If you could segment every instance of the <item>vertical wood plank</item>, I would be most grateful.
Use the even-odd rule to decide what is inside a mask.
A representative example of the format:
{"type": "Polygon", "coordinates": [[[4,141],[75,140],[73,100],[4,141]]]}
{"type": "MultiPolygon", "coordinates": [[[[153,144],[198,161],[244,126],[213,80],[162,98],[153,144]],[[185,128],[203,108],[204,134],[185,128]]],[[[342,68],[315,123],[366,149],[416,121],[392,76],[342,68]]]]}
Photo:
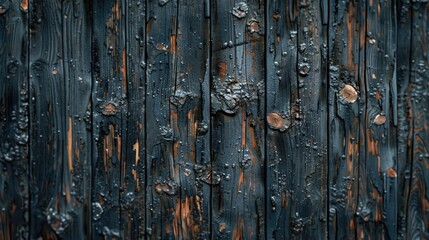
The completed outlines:
{"type": "Polygon", "coordinates": [[[269,1],[267,17],[268,27],[267,76],[268,76],[267,97],[268,144],[267,154],[268,158],[267,173],[267,198],[271,199],[267,205],[268,237],[278,239],[312,238],[323,239],[327,238],[327,149],[328,145],[327,124],[327,87],[328,41],[327,37],[328,6],[326,1],[311,1],[293,2],[269,1]]]}
{"type": "Polygon", "coordinates": [[[412,159],[411,187],[408,198],[407,227],[407,239],[422,239],[429,238],[429,141],[429,115],[428,111],[429,101],[429,52],[427,48],[429,44],[429,4],[423,0],[422,2],[414,1],[412,5],[411,56],[411,74],[410,79],[411,117],[412,131],[413,131],[411,143],[412,159]]]}
{"type": "Polygon", "coordinates": [[[0,149],[0,238],[5,239],[25,239],[29,238],[29,193],[28,182],[29,124],[29,113],[28,54],[28,1],[0,1],[0,8],[0,127],[0,134],[1,138],[0,149]]]}
{"type": "Polygon", "coordinates": [[[88,107],[90,102],[91,86],[90,45],[91,30],[89,22],[89,8],[83,1],[51,2],[32,1],[31,6],[30,37],[31,41],[30,54],[31,112],[32,128],[30,137],[32,149],[31,158],[31,197],[32,213],[31,222],[32,238],[41,237],[47,239],[69,239],[84,238],[90,231],[90,209],[91,159],[91,135],[87,128],[90,128],[88,107]]]}
{"type": "Polygon", "coordinates": [[[356,239],[356,215],[358,204],[358,178],[360,138],[360,117],[362,104],[365,100],[359,97],[359,70],[362,63],[359,57],[361,53],[360,40],[361,29],[365,23],[360,16],[360,8],[362,4],[357,1],[331,1],[329,8],[329,57],[330,61],[329,72],[329,125],[328,129],[329,139],[329,239],[356,239]]]}
{"type": "Polygon", "coordinates": [[[291,162],[294,166],[295,182],[293,191],[291,229],[296,237],[311,239],[327,239],[327,217],[327,182],[328,160],[327,156],[328,134],[326,130],[328,126],[328,107],[327,103],[328,95],[327,60],[328,62],[327,49],[328,45],[327,28],[323,23],[323,15],[327,9],[322,9],[323,1],[300,1],[298,20],[297,42],[298,46],[297,66],[298,78],[298,115],[297,133],[293,136],[296,146],[294,150],[296,155],[291,162]]]}
{"type": "Polygon", "coordinates": [[[121,237],[121,220],[120,215],[121,211],[120,200],[121,175],[126,139],[127,95],[125,33],[125,1],[119,0],[98,0],[93,2],[93,30],[92,59],[93,65],[92,72],[93,76],[92,111],[93,116],[92,121],[93,142],[92,165],[93,174],[92,193],[92,235],[93,239],[102,238],[112,239],[121,237]]]}
{"type": "Polygon", "coordinates": [[[148,146],[147,167],[148,171],[148,203],[150,208],[147,214],[148,233],[152,239],[160,238],[207,239],[209,235],[210,191],[206,169],[210,167],[208,124],[210,120],[209,115],[208,45],[209,37],[208,19],[205,18],[204,1],[150,1],[148,6],[147,29],[148,64],[146,70],[148,79],[147,112],[147,139],[151,139],[148,146]]]}
{"type": "Polygon", "coordinates": [[[212,239],[265,239],[265,188],[264,184],[265,152],[264,130],[265,126],[265,113],[264,44],[265,18],[264,1],[233,1],[221,0],[212,2],[211,14],[212,18],[211,28],[212,34],[212,78],[211,93],[212,129],[212,157],[213,169],[211,173],[212,193],[212,239]]]}
{"type": "Polygon", "coordinates": [[[359,180],[360,185],[358,215],[361,219],[359,226],[359,238],[374,238],[378,239],[391,238],[396,239],[397,233],[397,210],[396,206],[397,190],[397,147],[396,143],[397,105],[397,87],[395,71],[396,65],[396,5],[389,1],[370,1],[367,5],[367,19],[365,61],[366,103],[365,122],[365,142],[366,150],[364,168],[360,169],[359,180]]]}
{"type": "Polygon", "coordinates": [[[175,34],[170,35],[170,51],[174,56],[173,64],[174,84],[169,97],[171,113],[170,119],[173,131],[173,157],[175,164],[175,172],[178,182],[179,199],[175,204],[174,220],[171,224],[175,237],[179,239],[208,239],[210,232],[210,187],[201,177],[204,167],[210,167],[210,150],[209,146],[210,136],[208,127],[210,123],[208,67],[209,41],[209,18],[205,18],[204,1],[180,0],[177,7],[177,20],[175,34]]]}
{"type": "Polygon", "coordinates": [[[67,213],[72,217],[67,230],[61,237],[63,239],[85,239],[91,231],[91,165],[91,144],[92,140],[90,120],[91,114],[90,110],[92,78],[91,73],[91,24],[90,7],[87,1],[80,0],[74,0],[70,1],[63,1],[62,10],[62,33],[63,47],[61,55],[63,59],[65,95],[59,95],[64,103],[65,115],[61,118],[65,120],[67,131],[62,133],[65,139],[66,149],[63,166],[64,171],[63,176],[63,185],[62,194],[65,195],[65,208],[67,213]]]}
{"type": "Polygon", "coordinates": [[[145,161],[146,141],[145,136],[146,132],[145,123],[145,103],[146,75],[145,70],[146,66],[145,59],[146,46],[145,42],[146,34],[145,14],[146,8],[146,1],[128,0],[126,6],[126,51],[122,51],[122,56],[123,64],[120,69],[124,78],[124,87],[128,104],[126,115],[126,133],[123,140],[124,146],[121,176],[121,203],[122,209],[121,216],[121,220],[123,235],[123,239],[144,239],[146,230],[145,222],[146,208],[146,166],[145,161]]]}
{"type": "Polygon", "coordinates": [[[148,0],[147,5],[146,28],[147,60],[146,73],[147,77],[146,120],[147,132],[146,136],[147,142],[147,157],[146,161],[147,167],[147,203],[148,207],[146,211],[147,233],[151,239],[171,239],[178,236],[178,225],[173,224],[175,212],[181,210],[175,205],[180,201],[179,170],[179,164],[174,156],[175,150],[175,135],[173,123],[177,117],[177,113],[173,110],[173,106],[169,100],[175,87],[175,71],[179,62],[177,61],[176,42],[178,31],[177,0],[168,1],[148,0]]]}
{"type": "Polygon", "coordinates": [[[293,180],[295,177],[294,172],[293,159],[297,153],[294,149],[296,144],[294,137],[297,131],[296,129],[299,122],[299,109],[297,103],[298,98],[297,63],[297,52],[298,48],[297,39],[298,23],[297,19],[299,6],[297,2],[293,1],[283,1],[271,0],[267,2],[267,12],[266,16],[267,28],[267,54],[266,58],[267,74],[267,90],[266,94],[267,102],[267,121],[268,125],[267,132],[267,182],[266,180],[267,193],[266,197],[267,201],[266,217],[267,223],[267,238],[272,239],[292,239],[293,234],[290,223],[293,216],[291,203],[295,186],[293,180]]]}
{"type": "Polygon", "coordinates": [[[31,204],[31,238],[56,239],[68,232],[72,217],[68,210],[67,200],[71,196],[66,193],[66,189],[69,172],[69,167],[67,156],[67,142],[66,135],[68,128],[69,118],[66,118],[66,111],[65,96],[66,92],[62,30],[62,23],[63,19],[61,2],[55,1],[45,1],[33,0],[30,5],[30,92],[31,131],[30,136],[31,145],[30,170],[31,177],[30,182],[31,204]]]}
{"type": "Polygon", "coordinates": [[[397,205],[398,207],[398,239],[410,239],[407,235],[407,215],[409,199],[409,195],[411,188],[412,144],[412,133],[413,135],[412,122],[413,118],[411,112],[412,108],[410,76],[411,60],[411,33],[412,29],[411,20],[411,16],[412,10],[410,1],[406,0],[397,0],[398,22],[397,53],[397,70],[396,68],[398,91],[398,136],[397,140],[398,144],[398,193],[397,191],[398,201],[397,205]]]}

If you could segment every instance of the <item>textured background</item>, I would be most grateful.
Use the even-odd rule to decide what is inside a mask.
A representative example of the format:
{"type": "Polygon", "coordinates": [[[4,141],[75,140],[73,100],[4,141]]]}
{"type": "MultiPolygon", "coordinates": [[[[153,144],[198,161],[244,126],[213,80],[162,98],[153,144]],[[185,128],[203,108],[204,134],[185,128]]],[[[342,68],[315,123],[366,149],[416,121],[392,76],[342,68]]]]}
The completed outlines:
{"type": "Polygon", "coordinates": [[[334,239],[429,239],[429,5],[428,1],[388,0],[145,0],[0,0],[0,239],[334,239]]]}

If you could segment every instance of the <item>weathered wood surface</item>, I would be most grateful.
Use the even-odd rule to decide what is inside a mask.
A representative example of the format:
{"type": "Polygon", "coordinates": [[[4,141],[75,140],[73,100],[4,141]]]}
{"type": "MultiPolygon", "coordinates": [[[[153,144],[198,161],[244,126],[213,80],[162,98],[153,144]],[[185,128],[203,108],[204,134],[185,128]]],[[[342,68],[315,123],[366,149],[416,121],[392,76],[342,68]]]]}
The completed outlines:
{"type": "Polygon", "coordinates": [[[29,167],[29,102],[28,61],[29,57],[28,48],[28,19],[28,2],[21,3],[17,1],[11,2],[3,0],[0,4],[0,139],[0,239],[24,239],[29,238],[30,220],[30,201],[28,171],[29,167]]]}
{"type": "Polygon", "coordinates": [[[0,0],[0,239],[429,239],[429,49],[429,3],[425,1],[398,0],[394,1],[322,0],[285,1],[279,0],[94,0],[0,0]]]}

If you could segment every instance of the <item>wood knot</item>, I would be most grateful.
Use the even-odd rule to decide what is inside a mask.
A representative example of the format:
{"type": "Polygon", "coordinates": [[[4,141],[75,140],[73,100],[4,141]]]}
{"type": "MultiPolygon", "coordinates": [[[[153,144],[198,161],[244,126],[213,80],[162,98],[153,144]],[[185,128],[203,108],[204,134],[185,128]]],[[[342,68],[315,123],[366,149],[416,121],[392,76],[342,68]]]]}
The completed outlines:
{"type": "Polygon", "coordinates": [[[378,114],[377,114],[374,119],[374,123],[380,125],[384,124],[386,120],[386,117],[384,115],[378,114]]]}
{"type": "Polygon", "coordinates": [[[347,84],[340,90],[340,92],[346,102],[350,103],[354,103],[357,100],[358,96],[356,89],[352,86],[347,84]]]}
{"type": "Polygon", "coordinates": [[[117,111],[117,105],[115,103],[109,102],[110,103],[105,104],[102,109],[102,114],[108,116],[116,115],[117,111]]]}
{"type": "Polygon", "coordinates": [[[270,128],[277,130],[284,131],[290,127],[290,120],[286,118],[281,116],[280,114],[273,112],[267,114],[267,121],[269,125],[270,128]]]}
{"type": "Polygon", "coordinates": [[[397,174],[395,170],[391,167],[390,166],[387,170],[387,175],[390,177],[397,177],[397,174]]]}

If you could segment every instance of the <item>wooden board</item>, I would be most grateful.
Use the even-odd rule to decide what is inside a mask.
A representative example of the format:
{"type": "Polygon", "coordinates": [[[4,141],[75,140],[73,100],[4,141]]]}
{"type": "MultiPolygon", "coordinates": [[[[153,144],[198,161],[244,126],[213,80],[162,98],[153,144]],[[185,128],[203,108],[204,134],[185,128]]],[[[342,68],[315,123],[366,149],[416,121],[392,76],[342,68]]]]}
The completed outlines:
{"type": "Polygon", "coordinates": [[[264,135],[265,129],[265,101],[264,56],[264,30],[265,26],[264,11],[264,1],[230,1],[223,0],[212,2],[211,9],[212,20],[211,25],[212,44],[211,57],[212,82],[211,86],[212,138],[212,162],[213,168],[211,173],[212,195],[212,239],[256,239],[265,237],[264,227],[265,223],[265,195],[264,177],[265,159],[264,155],[265,147],[264,135]]]}
{"type": "Polygon", "coordinates": [[[300,1],[262,0],[63,0],[0,0],[0,239],[424,239],[429,238],[428,99],[429,86],[428,61],[429,3],[425,1],[304,0],[300,1]]]}
{"type": "Polygon", "coordinates": [[[169,238],[186,239],[207,239],[209,235],[210,207],[210,190],[207,170],[210,170],[209,126],[210,122],[209,111],[208,49],[209,34],[208,21],[205,17],[205,1],[148,1],[146,21],[147,32],[146,43],[148,53],[146,71],[147,79],[146,116],[147,135],[147,170],[148,176],[147,189],[147,199],[148,207],[146,213],[148,237],[152,239],[165,239],[169,238]]]}
{"type": "Polygon", "coordinates": [[[24,239],[29,238],[29,218],[30,202],[28,172],[29,166],[28,156],[29,152],[29,112],[28,51],[28,1],[14,1],[12,2],[6,1],[1,3],[0,8],[0,125],[0,167],[0,238],[5,239],[24,239]]]}
{"type": "Polygon", "coordinates": [[[397,90],[395,53],[396,55],[396,7],[393,2],[379,1],[372,1],[367,3],[366,10],[367,17],[366,24],[365,73],[364,77],[365,81],[366,102],[364,135],[365,141],[365,159],[360,159],[359,180],[359,204],[357,214],[360,218],[358,222],[358,238],[366,238],[372,236],[378,239],[387,238],[397,239],[397,209],[396,205],[397,193],[397,151],[396,136],[397,114],[397,90]],[[379,21],[380,17],[385,21],[379,21]]]}
{"type": "Polygon", "coordinates": [[[145,225],[146,215],[146,166],[145,162],[146,154],[146,141],[145,136],[146,132],[145,119],[145,92],[146,88],[145,57],[146,43],[145,45],[146,31],[145,17],[146,5],[145,1],[128,0],[125,11],[126,25],[126,47],[122,54],[123,63],[121,69],[124,81],[124,91],[126,95],[127,103],[127,110],[125,115],[127,130],[123,135],[123,160],[121,164],[121,237],[124,239],[143,239],[146,231],[145,225]]]}
{"type": "Polygon", "coordinates": [[[267,166],[267,184],[269,188],[266,196],[269,200],[267,210],[267,237],[278,239],[307,238],[327,238],[327,146],[327,95],[328,91],[327,66],[328,60],[327,52],[327,7],[325,1],[304,1],[297,3],[293,2],[269,1],[267,17],[268,26],[267,65],[267,122],[269,127],[268,131],[267,166]]]}
{"type": "Polygon", "coordinates": [[[128,105],[127,98],[126,59],[125,24],[125,2],[118,0],[97,0],[92,3],[93,32],[92,47],[92,94],[91,98],[92,124],[92,175],[92,213],[92,238],[120,239],[121,233],[121,203],[120,199],[121,185],[121,168],[126,151],[125,145],[127,141],[127,109],[128,105]]]}
{"type": "Polygon", "coordinates": [[[429,101],[429,72],[428,53],[427,49],[429,42],[428,38],[429,34],[429,4],[426,2],[412,2],[411,54],[411,65],[409,82],[410,86],[410,98],[411,104],[410,113],[412,130],[411,149],[412,156],[411,171],[411,186],[408,197],[407,226],[406,239],[422,239],[429,238],[429,176],[429,115],[428,111],[429,101]]]}
{"type": "Polygon", "coordinates": [[[364,67],[360,57],[364,49],[364,43],[360,43],[365,21],[362,10],[365,14],[364,4],[359,1],[331,1],[329,7],[329,57],[330,61],[329,70],[329,131],[329,173],[329,239],[356,239],[356,214],[358,206],[358,173],[360,156],[359,151],[362,141],[360,137],[361,126],[360,117],[365,106],[364,96],[360,90],[361,78],[359,70],[364,67]]]}

